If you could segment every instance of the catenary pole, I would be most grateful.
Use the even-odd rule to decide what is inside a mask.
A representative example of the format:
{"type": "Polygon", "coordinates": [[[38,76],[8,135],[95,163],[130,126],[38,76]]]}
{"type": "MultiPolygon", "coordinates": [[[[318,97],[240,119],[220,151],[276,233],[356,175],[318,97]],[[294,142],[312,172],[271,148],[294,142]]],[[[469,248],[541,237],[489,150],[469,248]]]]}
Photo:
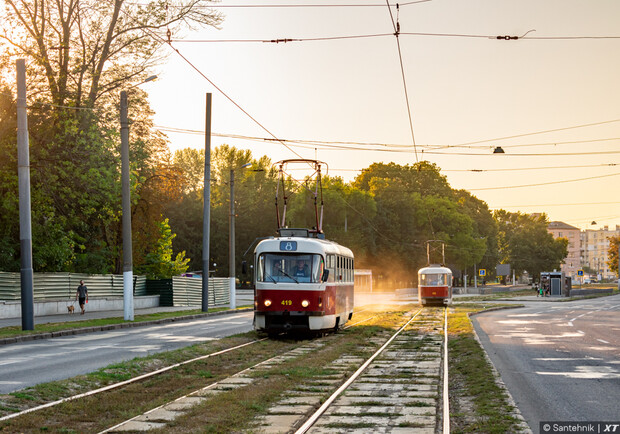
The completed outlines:
{"type": "Polygon", "coordinates": [[[131,215],[130,176],[129,159],[129,136],[127,91],[121,91],[120,96],[121,152],[122,197],[122,209],[123,261],[123,294],[124,320],[129,321],[134,321],[133,290],[132,240],[131,215]]]}
{"type": "Polygon", "coordinates": [[[207,92],[206,97],[205,141],[205,153],[204,176],[203,201],[203,238],[202,261],[202,312],[208,312],[209,303],[208,299],[209,273],[210,239],[210,201],[211,191],[210,187],[211,177],[210,163],[211,157],[211,116],[212,94],[207,92]]]}
{"type": "Polygon", "coordinates": [[[229,227],[230,225],[229,234],[229,262],[230,294],[230,309],[236,309],[236,287],[235,264],[235,221],[234,198],[234,169],[230,169],[230,210],[229,227]]]}
{"type": "Polygon", "coordinates": [[[34,330],[34,289],[32,259],[31,201],[30,186],[29,145],[27,117],[25,59],[17,59],[16,63],[17,81],[17,133],[19,214],[20,228],[21,296],[22,330],[34,330]]]}

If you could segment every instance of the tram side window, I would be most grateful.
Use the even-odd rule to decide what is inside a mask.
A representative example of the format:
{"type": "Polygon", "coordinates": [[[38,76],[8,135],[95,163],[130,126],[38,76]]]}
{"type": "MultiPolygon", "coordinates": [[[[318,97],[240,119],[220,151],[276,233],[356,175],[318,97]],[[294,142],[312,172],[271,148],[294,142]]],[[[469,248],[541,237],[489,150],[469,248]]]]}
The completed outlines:
{"type": "Polygon", "coordinates": [[[328,282],[334,282],[336,279],[336,259],[335,255],[327,255],[327,268],[329,269],[329,273],[328,282]]]}
{"type": "Polygon", "coordinates": [[[353,282],[353,271],[352,260],[351,258],[347,258],[348,272],[348,276],[347,281],[349,282],[353,282]]]}
{"type": "Polygon", "coordinates": [[[353,283],[354,281],[354,265],[353,258],[349,258],[349,282],[353,283]]]}

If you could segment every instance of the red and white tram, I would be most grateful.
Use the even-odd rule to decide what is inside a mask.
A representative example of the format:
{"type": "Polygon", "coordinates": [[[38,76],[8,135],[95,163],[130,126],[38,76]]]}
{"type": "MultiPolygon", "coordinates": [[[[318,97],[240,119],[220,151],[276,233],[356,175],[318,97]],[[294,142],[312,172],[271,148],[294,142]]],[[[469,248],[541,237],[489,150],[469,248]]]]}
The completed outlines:
{"type": "Polygon", "coordinates": [[[418,272],[418,302],[423,305],[434,304],[438,304],[447,305],[451,303],[452,297],[452,273],[450,269],[437,264],[432,265],[422,268],[418,272]]]}
{"type": "Polygon", "coordinates": [[[273,334],[280,332],[322,332],[339,329],[352,317],[354,305],[354,258],[351,250],[334,242],[323,239],[322,235],[306,229],[290,229],[280,228],[278,237],[266,239],[260,242],[255,249],[255,305],[254,326],[256,330],[273,334]]]}

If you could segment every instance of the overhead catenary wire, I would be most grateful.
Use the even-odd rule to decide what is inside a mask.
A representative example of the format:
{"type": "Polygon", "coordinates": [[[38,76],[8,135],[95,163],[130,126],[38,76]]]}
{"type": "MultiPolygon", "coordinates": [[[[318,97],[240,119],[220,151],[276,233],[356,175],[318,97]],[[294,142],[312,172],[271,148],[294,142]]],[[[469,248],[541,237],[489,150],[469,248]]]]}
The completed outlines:
{"type": "MultiPolygon", "coordinates": [[[[207,44],[219,43],[290,43],[330,41],[379,38],[394,36],[394,33],[376,33],[374,34],[340,35],[319,37],[293,37],[271,38],[235,39],[171,39],[171,42],[178,43],[209,43],[207,44]]],[[[605,36],[560,36],[538,37],[511,37],[494,35],[482,34],[444,33],[422,32],[398,32],[398,36],[414,37],[464,38],[469,39],[506,40],[510,39],[533,40],[570,40],[589,39],[594,40],[601,39],[620,40],[620,36],[611,35],[605,36]]]]}
{"type": "MultiPolygon", "coordinates": [[[[394,20],[389,0],[385,0],[387,4],[394,30],[394,35],[396,39],[402,78],[407,109],[411,135],[414,151],[416,162],[419,162],[412,119],[411,107],[409,99],[402,55],[399,38],[400,28],[400,24],[397,17],[396,23],[394,20]]],[[[398,12],[399,5],[396,5],[398,12]]]]}
{"type": "MultiPolygon", "coordinates": [[[[608,163],[552,166],[532,166],[505,168],[475,169],[477,168],[463,169],[441,169],[442,172],[472,172],[476,173],[491,172],[522,171],[539,170],[562,169],[590,168],[599,167],[614,167],[620,165],[620,163],[608,163]]],[[[302,146],[300,143],[307,143],[313,146],[303,146],[308,149],[323,146],[328,147],[339,144],[355,144],[371,146],[403,146],[408,147],[408,145],[392,145],[372,143],[363,143],[350,141],[344,142],[331,142],[327,141],[323,142],[314,140],[298,140],[280,139],[294,146],[302,146]]],[[[272,139],[261,137],[250,136],[235,134],[230,134],[213,132],[211,136],[251,141],[271,141],[272,139]]],[[[155,128],[162,132],[166,132],[184,134],[203,135],[204,133],[199,130],[188,129],[156,125],[155,128]]],[[[347,149],[357,151],[361,150],[376,151],[380,151],[381,149],[377,150],[362,148],[343,147],[337,149],[347,149]]],[[[360,171],[364,169],[331,168],[332,171],[360,171]]],[[[614,140],[620,140],[615,138],[608,139],[592,139],[582,142],[588,142],[614,140]]],[[[536,155],[546,156],[551,155],[559,155],[556,153],[551,154],[528,154],[529,156],[536,155]]],[[[577,155],[591,155],[592,152],[577,153],[577,155]]],[[[513,145],[516,146],[536,146],[536,144],[531,145],[513,145]]],[[[580,143],[583,141],[565,142],[568,143],[580,143]]],[[[616,151],[609,151],[613,153],[619,153],[616,151]]],[[[470,154],[478,156],[482,154],[470,154]]]]}
{"type": "MultiPolygon", "coordinates": [[[[224,4],[220,3],[207,6],[208,5],[196,7],[210,9],[240,9],[244,8],[259,9],[288,8],[361,8],[374,7],[381,8],[385,6],[384,4],[380,3],[332,3],[313,3],[271,4],[224,4]]],[[[429,2],[433,0],[416,0],[400,3],[400,6],[406,6],[429,2]]],[[[134,2],[133,5],[140,5],[142,4],[134,2]]]]}
{"type": "Polygon", "coordinates": [[[478,191],[495,190],[510,189],[519,188],[536,187],[546,185],[560,184],[574,182],[611,177],[620,175],[620,172],[616,173],[596,176],[588,177],[566,180],[557,181],[545,182],[530,184],[511,186],[499,186],[493,187],[473,188],[465,189],[468,191],[478,191]]]}
{"type": "MultiPolygon", "coordinates": [[[[162,38],[150,29],[144,27],[140,29],[150,37],[163,45],[167,45],[186,63],[208,82],[223,96],[270,136],[281,144],[299,158],[304,158],[302,156],[281,140],[248,112],[238,103],[211,80],[205,73],[186,57],[176,48],[172,44],[169,37],[167,38],[162,38]]],[[[132,21],[137,22],[137,20],[129,13],[121,8],[120,10],[132,21]]]]}
{"type": "MultiPolygon", "coordinates": [[[[308,139],[284,139],[279,139],[291,144],[306,144],[315,146],[346,145],[354,145],[368,147],[372,146],[388,148],[405,149],[411,149],[413,145],[374,142],[342,141],[314,140],[308,139]]],[[[610,141],[620,141],[620,137],[612,137],[608,138],[597,138],[578,140],[547,142],[506,145],[502,145],[503,148],[532,147],[553,146],[610,141]]],[[[450,145],[428,144],[417,144],[418,147],[430,150],[438,150],[452,148],[479,149],[489,150],[494,146],[486,145],[472,146],[466,145],[450,145]]],[[[155,127],[161,131],[165,132],[187,134],[204,135],[203,131],[191,129],[167,126],[156,125],[155,127]]],[[[219,137],[227,137],[236,139],[256,141],[271,141],[275,139],[262,137],[252,136],[230,133],[219,133],[219,137]]]]}

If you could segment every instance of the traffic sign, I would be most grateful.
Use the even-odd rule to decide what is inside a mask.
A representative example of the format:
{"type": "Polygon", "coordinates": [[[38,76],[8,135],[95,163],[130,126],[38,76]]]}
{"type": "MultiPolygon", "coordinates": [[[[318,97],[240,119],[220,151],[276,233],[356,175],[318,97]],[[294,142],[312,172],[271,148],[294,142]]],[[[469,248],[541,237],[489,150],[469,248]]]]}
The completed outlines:
{"type": "Polygon", "coordinates": [[[579,276],[583,276],[584,274],[584,270],[577,270],[578,277],[579,276]]]}
{"type": "Polygon", "coordinates": [[[479,269],[479,276],[483,277],[486,276],[486,269],[479,269]]]}

